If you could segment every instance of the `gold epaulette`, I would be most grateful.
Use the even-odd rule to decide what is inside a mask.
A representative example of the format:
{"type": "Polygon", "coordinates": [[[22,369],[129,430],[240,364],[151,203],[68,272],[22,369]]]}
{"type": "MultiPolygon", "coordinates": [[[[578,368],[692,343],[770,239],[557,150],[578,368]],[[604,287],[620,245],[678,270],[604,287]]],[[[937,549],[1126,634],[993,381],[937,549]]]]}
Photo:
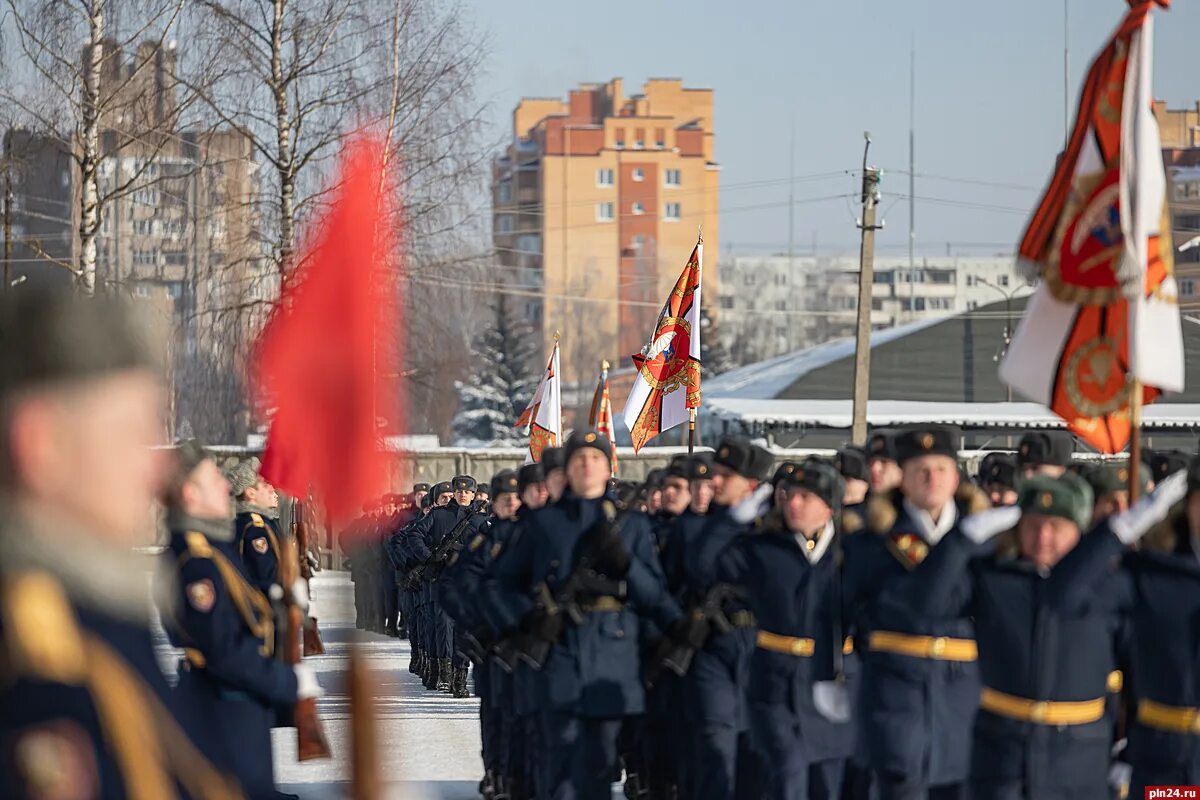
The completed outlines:
{"type": "Polygon", "coordinates": [[[266,524],[264,520],[261,515],[256,512],[251,512],[250,517],[252,524],[257,527],[266,527],[266,524]]]}
{"type": "Polygon", "coordinates": [[[188,549],[189,555],[200,558],[211,558],[212,554],[212,550],[211,545],[208,540],[203,534],[193,531],[189,531],[184,534],[184,538],[188,549]]]}
{"type": "Polygon", "coordinates": [[[87,673],[87,662],[83,637],[66,593],[58,582],[46,572],[30,572],[14,576],[3,584],[3,601],[0,608],[3,619],[5,657],[10,668],[18,673],[64,684],[82,683],[87,673]]]}

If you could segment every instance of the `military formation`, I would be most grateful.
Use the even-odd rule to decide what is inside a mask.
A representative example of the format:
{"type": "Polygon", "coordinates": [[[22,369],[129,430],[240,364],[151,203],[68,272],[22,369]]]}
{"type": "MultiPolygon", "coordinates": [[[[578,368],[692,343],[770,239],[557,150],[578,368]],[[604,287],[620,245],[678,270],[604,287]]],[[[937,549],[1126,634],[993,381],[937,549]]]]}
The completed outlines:
{"type": "MultiPolygon", "coordinates": [[[[744,437],[723,438],[713,451],[679,456],[640,483],[612,479],[612,443],[594,431],[579,430],[535,464],[499,472],[483,485],[467,474],[372,503],[341,536],[360,629],[410,640],[413,669],[428,690],[479,696],[484,798],[608,798],[616,780],[630,798],[848,798],[852,800],[1022,800],[1142,797],[1147,786],[1200,784],[1200,460],[1178,451],[1145,454],[1134,481],[1129,462],[1073,461],[1074,440],[1063,432],[1033,431],[1020,438],[1014,454],[989,453],[968,476],[952,429],[920,425],[876,433],[832,457],[783,462],[744,437]]],[[[294,658],[296,614],[311,614],[305,581],[296,575],[295,541],[279,522],[279,497],[251,459],[219,465],[194,441],[160,450],[161,370],[131,308],[113,298],[82,299],[33,291],[0,297],[0,794],[15,798],[276,798],[270,730],[284,725],[307,731],[303,714],[322,690],[311,670],[294,658]],[[156,505],[170,533],[155,581],[148,581],[147,555],[135,551],[156,505]],[[156,616],[182,656],[165,677],[152,643],[156,616]]]]}
{"type": "Polygon", "coordinates": [[[1141,797],[1145,786],[1200,782],[1196,669],[1200,612],[1200,463],[1177,451],[1144,454],[1137,502],[1131,504],[1127,463],[1074,462],[1074,439],[1064,432],[1036,431],[1022,436],[1014,453],[989,453],[970,476],[958,460],[958,432],[935,425],[875,432],[862,446],[846,446],[833,457],[778,463],[769,451],[743,438],[727,437],[713,451],[678,457],[637,484],[612,478],[610,442],[595,432],[579,431],[536,463],[493,475],[488,505],[470,475],[386,497],[368,509],[347,535],[360,627],[412,640],[412,669],[428,688],[466,697],[470,662],[480,704],[484,798],[609,798],[611,784],[622,780],[626,797],[658,800],[728,798],[915,800],[1141,797]]]}

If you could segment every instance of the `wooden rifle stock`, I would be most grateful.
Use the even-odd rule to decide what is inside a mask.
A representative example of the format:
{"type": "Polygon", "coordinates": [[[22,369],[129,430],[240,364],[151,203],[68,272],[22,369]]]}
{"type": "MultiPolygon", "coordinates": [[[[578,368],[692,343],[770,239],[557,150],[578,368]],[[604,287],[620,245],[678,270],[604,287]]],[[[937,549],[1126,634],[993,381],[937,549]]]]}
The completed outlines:
{"type": "MultiPolygon", "coordinates": [[[[279,575],[287,613],[287,628],[285,638],[285,663],[296,664],[301,661],[301,640],[303,627],[302,610],[296,601],[291,588],[299,576],[299,562],[295,539],[287,538],[281,543],[279,575]]],[[[316,710],[316,698],[298,699],[293,711],[293,718],[297,732],[297,751],[299,762],[329,757],[331,752],[316,710]]]]}
{"type": "Polygon", "coordinates": [[[375,717],[375,694],[373,681],[365,659],[357,646],[351,646],[348,669],[352,755],[351,760],[351,796],[357,800],[378,800],[381,796],[381,787],[378,769],[378,744],[375,717]]]}
{"type": "MultiPolygon", "coordinates": [[[[305,580],[306,584],[311,580],[312,573],[308,560],[309,530],[308,516],[311,512],[309,504],[297,502],[294,522],[295,534],[299,557],[300,576],[305,580]]],[[[310,614],[303,621],[303,634],[302,638],[303,656],[307,657],[324,654],[325,650],[320,635],[316,618],[310,614]]]]}

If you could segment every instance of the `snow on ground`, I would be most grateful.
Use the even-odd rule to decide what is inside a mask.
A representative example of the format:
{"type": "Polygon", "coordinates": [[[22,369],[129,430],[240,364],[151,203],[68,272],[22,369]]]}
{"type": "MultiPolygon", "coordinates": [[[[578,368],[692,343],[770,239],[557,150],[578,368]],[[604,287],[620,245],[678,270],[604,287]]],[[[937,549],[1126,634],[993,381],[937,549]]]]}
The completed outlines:
{"type": "Polygon", "coordinates": [[[482,773],[477,699],[455,699],[445,692],[428,692],[408,669],[410,650],[408,642],[354,629],[353,586],[346,572],[323,572],[312,580],[313,602],[327,654],[308,659],[327,695],[318,701],[318,709],[334,754],[331,760],[301,763],[296,761],[294,729],[278,729],[273,732],[276,779],[282,789],[315,800],[348,796],[349,710],[343,678],[350,642],[358,641],[376,680],[379,768],[389,798],[455,800],[478,797],[477,785],[482,773]]]}

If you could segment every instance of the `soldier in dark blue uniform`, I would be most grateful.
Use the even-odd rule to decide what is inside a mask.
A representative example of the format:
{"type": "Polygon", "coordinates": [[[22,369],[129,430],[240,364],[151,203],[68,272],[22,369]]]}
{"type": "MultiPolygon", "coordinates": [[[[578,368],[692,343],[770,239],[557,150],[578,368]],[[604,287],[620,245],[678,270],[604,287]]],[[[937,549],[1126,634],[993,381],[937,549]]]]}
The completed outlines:
{"type": "MultiPolygon", "coordinates": [[[[732,628],[726,632],[714,628],[706,632],[683,681],[684,714],[689,724],[690,746],[685,791],[688,799],[754,797],[755,766],[745,702],[750,657],[754,648],[755,634],[753,616],[745,610],[726,604],[720,611],[732,628]]],[[[766,482],[774,459],[769,452],[740,437],[727,437],[719,442],[713,462],[713,500],[706,521],[698,533],[682,542],[684,584],[690,609],[702,608],[717,583],[717,560],[723,550],[749,527],[761,496],[755,494],[762,483],[763,501],[768,499],[773,488],[766,482]]]]}
{"type": "Polygon", "coordinates": [[[834,457],[834,464],[845,483],[845,494],[841,501],[841,508],[852,512],[861,516],[865,511],[865,505],[870,486],[870,469],[865,449],[852,445],[840,449],[834,457]]]}
{"type": "Polygon", "coordinates": [[[637,635],[643,620],[650,619],[662,630],[672,630],[681,612],[669,596],[654,551],[652,535],[644,518],[628,514],[618,517],[614,503],[606,494],[611,471],[611,444],[595,431],[577,431],[564,447],[570,491],[559,501],[521,518],[521,532],[498,565],[497,580],[507,599],[508,629],[519,626],[537,641],[549,643],[548,655],[538,675],[543,741],[540,796],[608,800],[618,766],[617,739],[624,718],[645,711],[637,635]],[[563,594],[577,582],[583,583],[568,596],[563,594]],[[568,609],[579,614],[579,620],[568,619],[568,609]]]}
{"type": "Polygon", "coordinates": [[[236,514],[233,525],[236,533],[235,544],[251,582],[264,594],[269,594],[270,587],[277,582],[279,553],[279,531],[271,519],[277,516],[279,500],[276,490],[259,475],[260,462],[256,457],[242,460],[229,474],[231,486],[236,502],[236,514]]]}
{"type": "Polygon", "coordinates": [[[426,499],[431,503],[425,515],[406,530],[401,546],[405,565],[410,572],[409,586],[413,596],[414,619],[419,625],[419,634],[413,643],[419,657],[416,671],[428,689],[436,689],[439,682],[439,662],[434,653],[436,640],[432,599],[424,573],[429,550],[423,526],[429,521],[435,510],[446,506],[452,501],[453,493],[449,480],[435,483],[426,499]]]}
{"type": "Polygon", "coordinates": [[[988,508],[988,502],[980,489],[960,482],[953,431],[938,427],[918,427],[897,432],[893,446],[903,474],[900,489],[870,498],[865,533],[846,537],[843,586],[857,651],[862,657],[862,676],[857,709],[861,721],[857,727],[859,759],[873,769],[881,800],[957,800],[962,797],[969,766],[970,732],[979,701],[977,650],[969,619],[930,619],[916,614],[892,596],[906,584],[918,580],[913,571],[963,515],[988,508]]]}
{"type": "MultiPolygon", "coordinates": [[[[166,495],[167,522],[171,537],[165,557],[169,573],[178,576],[174,613],[164,611],[164,624],[174,644],[185,649],[176,692],[181,701],[203,722],[207,735],[223,744],[221,762],[237,775],[251,798],[296,797],[275,791],[270,731],[277,717],[288,713],[300,697],[318,697],[321,691],[310,668],[306,664],[288,665],[272,658],[275,639],[271,602],[248,580],[237,554],[231,525],[228,485],[216,466],[194,443],[185,443],[177,453],[174,475],[166,495]]],[[[306,597],[302,581],[298,581],[295,596],[306,597]]]]}
{"type": "Polygon", "coordinates": [[[969,796],[983,800],[1082,800],[1107,796],[1112,724],[1106,713],[1110,677],[1118,665],[1115,633],[1120,629],[1121,598],[1127,594],[1116,575],[1085,605],[1064,614],[1055,601],[1062,576],[1055,567],[1080,540],[1081,531],[1089,526],[1094,508],[1089,483],[1069,472],[1059,477],[1036,475],[1022,482],[1017,506],[993,509],[964,519],[914,572],[917,579],[903,588],[905,601],[921,616],[943,619],[973,617],[982,679],[981,708],[974,727],[969,796]],[[996,536],[989,549],[979,548],[996,536]]]}
{"type": "Polygon", "coordinates": [[[1193,460],[1186,472],[1180,471],[1160,481],[1152,494],[1135,502],[1128,511],[1108,518],[1082,541],[1058,566],[1067,589],[1062,593],[1062,613],[1079,613],[1101,596],[1112,579],[1113,562],[1120,558],[1118,575],[1126,579],[1129,587],[1126,602],[1132,630],[1131,671],[1134,710],[1126,755],[1133,769],[1129,797],[1143,797],[1147,786],[1183,786],[1200,784],[1200,672],[1196,668],[1200,646],[1200,525],[1200,459],[1193,460]],[[1139,549],[1131,552],[1125,548],[1136,543],[1139,549]]]}
{"type": "Polygon", "coordinates": [[[1170,450],[1166,451],[1158,451],[1151,454],[1148,460],[1150,468],[1148,477],[1152,486],[1155,482],[1163,480],[1170,475],[1188,468],[1191,458],[1188,454],[1180,450],[1170,450]]]}
{"type": "Polygon", "coordinates": [[[897,457],[893,430],[881,429],[870,433],[867,444],[870,491],[882,495],[889,493],[898,488],[902,477],[897,457]]]}
{"type": "Polygon", "coordinates": [[[159,440],[165,403],[159,363],[137,309],[113,297],[83,298],[72,292],[51,293],[36,286],[0,294],[0,483],[0,751],[0,785],[4,797],[19,800],[55,798],[123,799],[242,798],[236,782],[220,773],[209,758],[219,755],[219,742],[207,740],[170,691],[155,658],[146,577],[150,563],[133,548],[152,539],[147,512],[163,482],[163,453],[150,447],[159,440]]]}
{"type": "Polygon", "coordinates": [[[978,480],[993,506],[1011,506],[1017,502],[1017,467],[1014,459],[1009,454],[993,453],[982,462],[978,480]]]}
{"type": "Polygon", "coordinates": [[[760,753],[764,775],[763,798],[835,800],[840,797],[845,762],[854,744],[848,710],[818,706],[820,692],[845,696],[845,638],[842,625],[837,538],[840,534],[837,515],[846,487],[834,465],[809,458],[781,477],[784,499],[756,525],[756,534],[739,537],[720,559],[718,579],[740,586],[758,623],[757,646],[751,661],[748,700],[752,737],[760,753]]]}
{"type": "Polygon", "coordinates": [[[543,471],[545,484],[548,495],[548,503],[555,503],[562,497],[566,490],[567,486],[565,451],[562,447],[548,447],[543,450],[540,461],[543,471]]]}
{"type": "Polygon", "coordinates": [[[1037,474],[1059,477],[1071,463],[1074,449],[1074,438],[1069,432],[1056,430],[1030,432],[1023,435],[1018,443],[1016,457],[1018,480],[1037,474]]]}
{"type": "MultiPolygon", "coordinates": [[[[1081,477],[1088,482],[1093,492],[1094,504],[1091,521],[1095,524],[1111,515],[1127,510],[1130,504],[1129,489],[1129,467],[1125,464],[1091,464],[1084,467],[1080,473],[1081,477]]],[[[1151,472],[1143,467],[1139,472],[1140,494],[1147,494],[1154,487],[1151,472]]]]}

